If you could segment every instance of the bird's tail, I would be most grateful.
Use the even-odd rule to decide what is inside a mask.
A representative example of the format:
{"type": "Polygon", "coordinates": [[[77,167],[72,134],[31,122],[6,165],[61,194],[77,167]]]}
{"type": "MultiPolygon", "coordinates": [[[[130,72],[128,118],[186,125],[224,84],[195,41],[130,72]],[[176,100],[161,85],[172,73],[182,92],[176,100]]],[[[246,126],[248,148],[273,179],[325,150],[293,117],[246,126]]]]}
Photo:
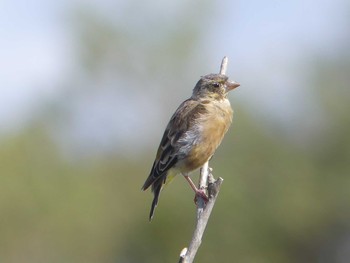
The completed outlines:
{"type": "Polygon", "coordinates": [[[164,185],[167,185],[175,176],[179,171],[175,169],[168,169],[170,170],[164,172],[163,174],[156,176],[154,176],[151,171],[151,173],[147,179],[145,183],[142,188],[142,190],[146,191],[148,187],[152,186],[152,191],[154,195],[154,199],[153,200],[149,217],[150,222],[151,221],[154,215],[155,208],[157,207],[159,196],[162,189],[164,185]]]}
{"type": "Polygon", "coordinates": [[[156,181],[155,181],[152,186],[152,191],[154,194],[154,198],[152,203],[149,217],[149,221],[151,221],[154,215],[155,208],[157,207],[159,197],[162,187],[164,183],[165,182],[161,179],[156,181]]]}

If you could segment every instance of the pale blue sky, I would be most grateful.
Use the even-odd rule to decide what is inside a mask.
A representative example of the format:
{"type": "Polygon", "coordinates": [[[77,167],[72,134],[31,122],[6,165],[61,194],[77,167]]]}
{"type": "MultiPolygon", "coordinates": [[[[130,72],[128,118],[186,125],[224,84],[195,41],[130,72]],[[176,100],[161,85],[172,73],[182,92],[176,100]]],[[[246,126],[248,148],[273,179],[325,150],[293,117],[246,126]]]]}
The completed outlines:
{"type": "MultiPolygon", "coordinates": [[[[208,33],[203,41],[203,50],[207,56],[202,59],[209,65],[217,65],[224,54],[230,58],[229,74],[242,83],[245,90],[237,93],[235,100],[246,103],[253,113],[262,107],[270,118],[281,118],[280,113],[287,120],[305,109],[301,105],[296,111],[295,102],[307,106],[300,93],[307,94],[304,80],[308,77],[307,69],[313,54],[323,54],[330,57],[340,48],[344,48],[344,43],[349,43],[349,34],[343,34],[348,30],[350,5],[346,1],[336,0],[256,1],[230,1],[215,1],[216,9],[212,9],[217,18],[208,29],[208,33]]],[[[0,133],[12,131],[25,125],[40,108],[40,104],[60,94],[63,80],[69,78],[76,61],[75,48],[67,20],[71,11],[79,5],[88,5],[101,14],[110,14],[113,9],[114,15],[118,20],[118,5],[122,6],[126,1],[103,1],[99,0],[81,1],[48,1],[40,0],[23,2],[25,1],[0,1],[0,133]]],[[[171,19],[172,15],[184,1],[164,2],[150,1],[146,11],[159,10],[154,13],[154,19],[171,19]]],[[[218,70],[212,66],[207,68],[208,72],[218,70]]]]}

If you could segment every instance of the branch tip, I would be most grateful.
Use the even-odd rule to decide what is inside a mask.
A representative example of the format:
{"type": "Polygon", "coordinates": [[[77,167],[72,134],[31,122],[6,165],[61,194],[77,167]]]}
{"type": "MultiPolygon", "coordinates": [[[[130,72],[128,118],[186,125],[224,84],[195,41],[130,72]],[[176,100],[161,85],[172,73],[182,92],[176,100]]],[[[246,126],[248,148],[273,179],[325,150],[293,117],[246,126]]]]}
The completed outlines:
{"type": "Polygon", "coordinates": [[[221,75],[226,75],[227,67],[228,63],[228,59],[227,56],[224,56],[221,63],[220,72],[221,75]]]}
{"type": "Polygon", "coordinates": [[[187,251],[187,248],[186,247],[182,249],[180,253],[180,257],[182,257],[182,258],[186,255],[187,251]]]}

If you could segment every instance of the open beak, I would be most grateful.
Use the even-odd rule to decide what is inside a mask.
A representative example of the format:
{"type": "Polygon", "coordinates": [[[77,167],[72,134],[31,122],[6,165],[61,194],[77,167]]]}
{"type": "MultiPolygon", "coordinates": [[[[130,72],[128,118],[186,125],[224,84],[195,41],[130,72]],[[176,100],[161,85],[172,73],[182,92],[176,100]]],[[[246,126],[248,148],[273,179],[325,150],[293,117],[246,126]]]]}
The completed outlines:
{"type": "Polygon", "coordinates": [[[226,84],[226,92],[228,92],[240,86],[240,84],[234,81],[227,81],[226,84]]]}

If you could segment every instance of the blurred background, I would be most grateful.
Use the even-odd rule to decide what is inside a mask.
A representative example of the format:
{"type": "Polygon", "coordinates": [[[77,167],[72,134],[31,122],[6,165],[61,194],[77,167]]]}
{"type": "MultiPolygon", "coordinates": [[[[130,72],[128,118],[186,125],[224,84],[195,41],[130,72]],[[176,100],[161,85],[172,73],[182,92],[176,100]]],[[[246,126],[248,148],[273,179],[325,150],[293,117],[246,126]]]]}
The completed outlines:
{"type": "Polygon", "coordinates": [[[242,85],[229,96],[235,111],[234,123],[210,164],[216,177],[223,176],[224,182],[195,262],[332,262],[341,263],[350,261],[350,73],[350,6],[348,0],[244,1],[193,1],[69,0],[51,1],[0,1],[0,262],[101,262],[109,263],[160,262],[177,262],[181,249],[188,245],[194,227],[195,213],[192,191],[180,175],[163,193],[152,224],[147,220],[153,194],[139,190],[150,170],[160,138],[171,115],[179,104],[191,95],[192,89],[201,75],[218,72],[223,55],[229,58],[228,75],[242,85]]]}

